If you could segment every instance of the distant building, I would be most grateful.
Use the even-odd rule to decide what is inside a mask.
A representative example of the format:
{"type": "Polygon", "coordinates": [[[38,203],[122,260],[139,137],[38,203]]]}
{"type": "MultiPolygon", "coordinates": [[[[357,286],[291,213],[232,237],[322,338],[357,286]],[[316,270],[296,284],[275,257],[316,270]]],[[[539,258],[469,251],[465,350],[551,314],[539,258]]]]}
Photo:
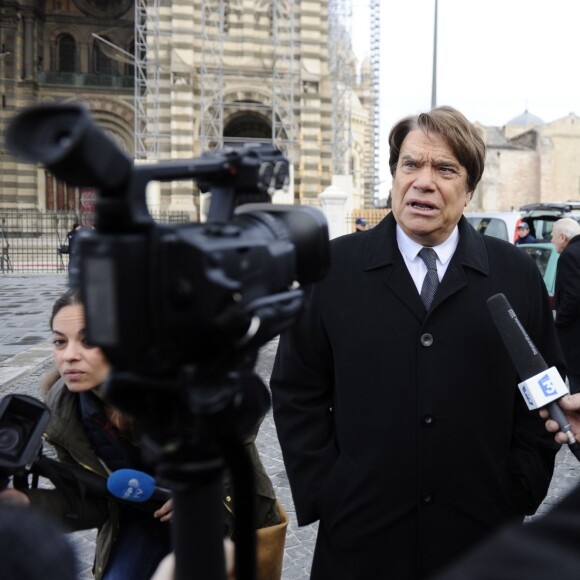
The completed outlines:
{"type": "Polygon", "coordinates": [[[580,118],[573,113],[551,122],[546,122],[527,111],[507,122],[503,127],[487,127],[476,123],[487,145],[486,165],[482,179],[469,206],[469,210],[507,210],[531,203],[580,199],[580,118]]]}

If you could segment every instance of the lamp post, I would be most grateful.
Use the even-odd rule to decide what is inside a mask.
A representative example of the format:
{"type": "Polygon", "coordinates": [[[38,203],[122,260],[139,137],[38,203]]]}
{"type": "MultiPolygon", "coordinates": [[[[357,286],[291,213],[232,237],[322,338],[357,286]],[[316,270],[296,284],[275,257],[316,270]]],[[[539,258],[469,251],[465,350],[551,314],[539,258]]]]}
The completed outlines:
{"type": "Polygon", "coordinates": [[[437,39],[438,17],[438,0],[435,0],[434,28],[433,53],[432,80],[432,86],[431,107],[432,109],[436,107],[436,100],[437,89],[436,85],[437,75],[437,39]]]}

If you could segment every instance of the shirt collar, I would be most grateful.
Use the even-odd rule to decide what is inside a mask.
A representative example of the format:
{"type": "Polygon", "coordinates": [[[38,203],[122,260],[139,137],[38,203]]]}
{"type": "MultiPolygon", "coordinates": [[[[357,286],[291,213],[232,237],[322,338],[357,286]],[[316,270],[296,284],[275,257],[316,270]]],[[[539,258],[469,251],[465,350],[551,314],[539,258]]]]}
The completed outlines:
{"type": "MultiPolygon", "coordinates": [[[[459,240],[459,233],[457,224],[448,238],[441,244],[433,247],[441,264],[446,265],[451,259],[457,247],[459,240]]],[[[397,242],[400,250],[407,260],[414,261],[417,257],[420,250],[424,247],[413,240],[403,231],[398,223],[396,229],[397,242]]]]}

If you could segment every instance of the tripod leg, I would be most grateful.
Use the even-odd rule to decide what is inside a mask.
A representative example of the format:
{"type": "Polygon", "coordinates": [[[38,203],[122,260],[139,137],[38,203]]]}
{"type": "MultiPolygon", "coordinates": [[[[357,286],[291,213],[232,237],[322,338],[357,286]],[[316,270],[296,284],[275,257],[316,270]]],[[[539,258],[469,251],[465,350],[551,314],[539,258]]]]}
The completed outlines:
{"type": "Polygon", "coordinates": [[[224,531],[224,516],[222,476],[221,469],[197,478],[174,493],[174,507],[172,521],[172,542],[175,551],[176,565],[175,580],[189,580],[196,578],[207,580],[225,580],[224,531]]]}

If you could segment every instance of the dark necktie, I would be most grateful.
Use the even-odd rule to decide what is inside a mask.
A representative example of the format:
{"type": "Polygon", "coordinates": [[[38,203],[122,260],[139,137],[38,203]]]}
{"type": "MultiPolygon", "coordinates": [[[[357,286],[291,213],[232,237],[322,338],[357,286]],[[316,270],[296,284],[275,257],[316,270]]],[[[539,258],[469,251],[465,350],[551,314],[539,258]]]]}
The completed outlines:
{"type": "Polygon", "coordinates": [[[424,279],[421,291],[421,297],[426,309],[429,310],[439,284],[439,281],[436,264],[437,253],[431,248],[424,248],[420,250],[419,255],[427,267],[427,273],[424,279]]]}

